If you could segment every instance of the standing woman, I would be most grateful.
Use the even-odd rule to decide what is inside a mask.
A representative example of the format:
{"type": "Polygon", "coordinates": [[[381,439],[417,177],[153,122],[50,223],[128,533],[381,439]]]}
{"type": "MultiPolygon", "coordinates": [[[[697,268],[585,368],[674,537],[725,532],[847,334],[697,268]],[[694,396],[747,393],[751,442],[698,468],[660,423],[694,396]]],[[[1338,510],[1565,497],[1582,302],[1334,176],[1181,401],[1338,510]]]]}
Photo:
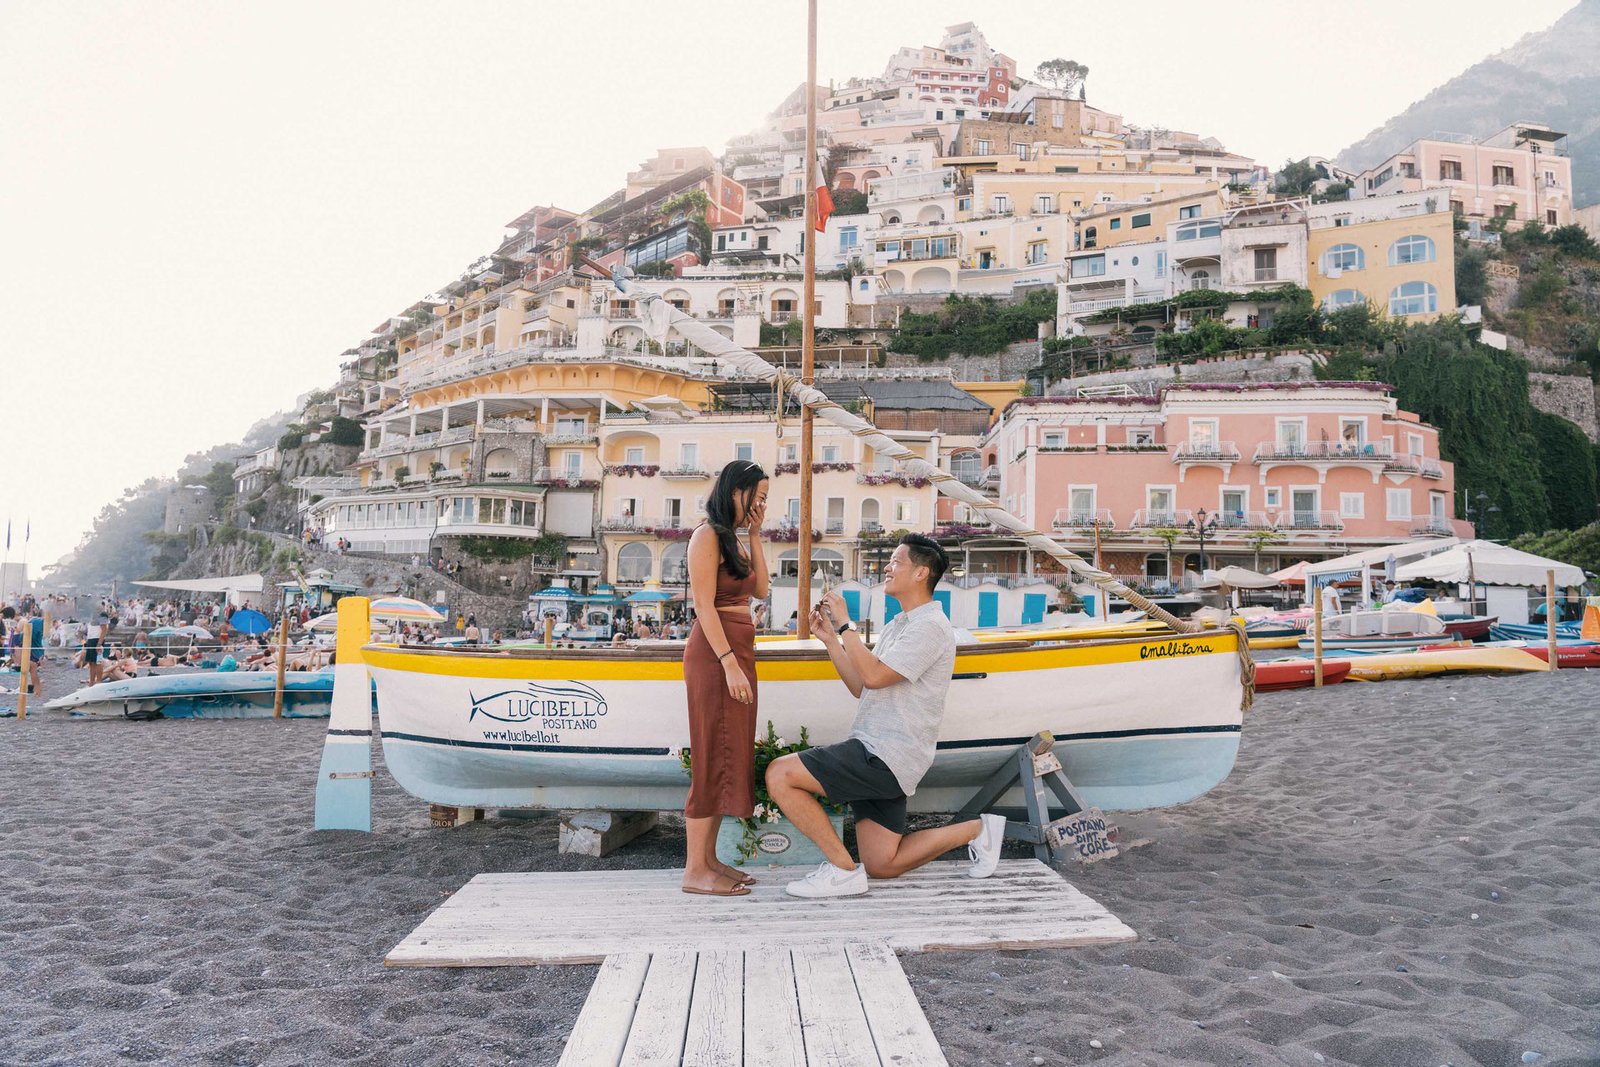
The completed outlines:
{"type": "Polygon", "coordinates": [[[769,579],[760,540],[769,486],[766,473],[752,461],[736,460],[722,468],[706,505],[707,521],[695,529],[688,546],[689,582],[697,614],[685,649],[684,662],[693,775],[685,809],[687,851],[683,890],[690,893],[725,896],[747,895],[752,878],[716,859],[717,833],[723,816],[750,817],[754,810],[754,745],[756,721],[755,628],[749,600],[768,596],[769,579]],[[748,529],[748,549],[742,548],[736,531],[748,529]]]}

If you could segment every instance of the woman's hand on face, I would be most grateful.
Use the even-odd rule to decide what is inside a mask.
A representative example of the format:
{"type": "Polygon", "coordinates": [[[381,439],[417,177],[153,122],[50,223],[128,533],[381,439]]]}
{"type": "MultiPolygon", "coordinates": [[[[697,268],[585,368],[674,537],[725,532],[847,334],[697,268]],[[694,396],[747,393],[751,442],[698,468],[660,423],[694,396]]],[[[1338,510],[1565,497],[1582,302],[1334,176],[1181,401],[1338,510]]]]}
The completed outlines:
{"type": "Polygon", "coordinates": [[[752,534],[758,534],[764,524],[765,510],[767,502],[765,497],[752,502],[745,517],[745,525],[752,534]]]}
{"type": "Polygon", "coordinates": [[[742,668],[729,657],[725,661],[725,678],[730,695],[742,703],[751,703],[753,699],[753,689],[742,668]]]}

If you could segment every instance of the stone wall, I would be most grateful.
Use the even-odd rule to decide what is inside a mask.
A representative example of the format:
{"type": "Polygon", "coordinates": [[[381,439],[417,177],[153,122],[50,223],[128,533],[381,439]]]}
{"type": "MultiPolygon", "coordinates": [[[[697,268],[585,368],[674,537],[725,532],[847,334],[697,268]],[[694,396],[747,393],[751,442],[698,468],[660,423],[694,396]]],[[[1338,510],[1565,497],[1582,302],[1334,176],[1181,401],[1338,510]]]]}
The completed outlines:
{"type": "Polygon", "coordinates": [[[986,356],[952,356],[944,360],[922,362],[915,354],[886,352],[884,358],[884,366],[891,370],[898,368],[929,368],[942,371],[949,371],[954,379],[960,381],[1012,381],[1024,377],[1028,371],[1038,366],[1043,355],[1039,341],[1022,341],[1011,344],[1003,353],[986,356]]]}
{"type": "Polygon", "coordinates": [[[1564,418],[1578,425],[1593,442],[1600,442],[1600,418],[1597,418],[1596,391],[1593,383],[1586,377],[1529,372],[1529,400],[1537,410],[1564,418]]]}
{"type": "Polygon", "coordinates": [[[1188,364],[1136,367],[1081,376],[1052,383],[1050,395],[1074,396],[1079,388],[1127,385],[1139,392],[1152,394],[1169,385],[1204,382],[1265,382],[1311,380],[1315,378],[1315,368],[1326,360],[1320,353],[1291,351],[1209,358],[1188,364]]]}

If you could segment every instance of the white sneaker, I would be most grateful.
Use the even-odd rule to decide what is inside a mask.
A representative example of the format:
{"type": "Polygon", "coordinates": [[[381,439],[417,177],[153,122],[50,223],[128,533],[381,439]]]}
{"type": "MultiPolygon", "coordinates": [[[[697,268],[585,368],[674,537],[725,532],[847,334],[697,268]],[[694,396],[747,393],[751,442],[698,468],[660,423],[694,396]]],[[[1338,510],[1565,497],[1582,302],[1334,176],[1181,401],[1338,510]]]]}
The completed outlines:
{"type": "Polygon", "coordinates": [[[1000,859],[1007,819],[997,814],[985,814],[981,816],[982,827],[979,834],[967,847],[973,865],[968,872],[969,877],[982,879],[990,876],[995,872],[1000,859]]]}
{"type": "Polygon", "coordinates": [[[784,888],[789,895],[804,898],[824,898],[860,895],[868,892],[868,881],[864,866],[859,864],[848,870],[837,867],[828,861],[824,861],[806,877],[788,883],[784,888]]]}

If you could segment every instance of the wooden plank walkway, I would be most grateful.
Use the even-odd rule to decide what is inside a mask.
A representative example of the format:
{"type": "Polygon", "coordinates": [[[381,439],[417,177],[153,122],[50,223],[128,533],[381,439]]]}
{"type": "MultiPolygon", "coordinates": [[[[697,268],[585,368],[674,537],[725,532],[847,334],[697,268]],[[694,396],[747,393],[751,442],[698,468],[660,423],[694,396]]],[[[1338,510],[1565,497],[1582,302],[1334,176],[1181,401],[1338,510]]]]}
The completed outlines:
{"type": "Polygon", "coordinates": [[[873,882],[866,896],[825,900],[802,900],[785,895],[782,884],[803,874],[798,870],[756,870],[760,882],[746,898],[714,898],[682,894],[680,870],[614,871],[566,873],[480,874],[433,912],[385,958],[387,966],[497,966],[602,962],[611,956],[734,953],[789,946],[840,947],[852,942],[877,941],[898,952],[1069,947],[1137,940],[1135,932],[1040,861],[1004,859],[991,879],[970,880],[963,862],[936,862],[898,879],[873,882]]]}
{"type": "Polygon", "coordinates": [[[946,1061],[892,949],[882,941],[802,948],[618,954],[606,958],[567,1044],[559,1067],[945,1067],[946,1061]]]}

